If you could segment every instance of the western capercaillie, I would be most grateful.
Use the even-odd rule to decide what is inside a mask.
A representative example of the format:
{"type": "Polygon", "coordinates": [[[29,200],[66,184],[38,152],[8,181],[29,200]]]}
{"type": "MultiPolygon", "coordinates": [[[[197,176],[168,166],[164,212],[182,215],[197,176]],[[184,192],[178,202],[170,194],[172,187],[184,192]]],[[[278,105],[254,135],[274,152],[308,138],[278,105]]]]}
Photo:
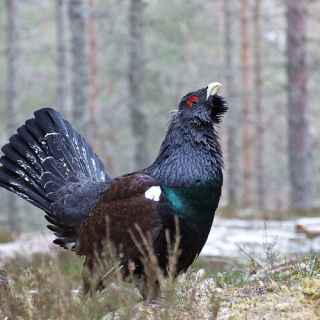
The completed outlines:
{"type": "Polygon", "coordinates": [[[212,82],[206,87],[186,95],[181,100],[177,110],[173,116],[157,157],[150,166],[142,170],[114,178],[105,171],[102,163],[82,136],[57,112],[50,108],[44,108],[34,112],[34,117],[21,126],[2,149],[0,176],[0,185],[30,202],[45,212],[45,217],[49,223],[48,227],[56,236],[54,243],[86,257],[85,263],[90,272],[94,273],[97,260],[102,253],[106,239],[111,242],[119,255],[124,277],[129,273],[129,266],[134,265],[133,273],[138,277],[145,277],[144,259],[138,242],[143,242],[141,233],[145,234],[149,241],[159,265],[165,275],[168,267],[168,233],[171,240],[175,237],[176,230],[179,230],[179,255],[176,267],[176,274],[185,271],[199,254],[207,239],[220,198],[223,179],[222,171],[223,161],[216,127],[227,109],[222,97],[217,94],[221,84],[212,82]]]}

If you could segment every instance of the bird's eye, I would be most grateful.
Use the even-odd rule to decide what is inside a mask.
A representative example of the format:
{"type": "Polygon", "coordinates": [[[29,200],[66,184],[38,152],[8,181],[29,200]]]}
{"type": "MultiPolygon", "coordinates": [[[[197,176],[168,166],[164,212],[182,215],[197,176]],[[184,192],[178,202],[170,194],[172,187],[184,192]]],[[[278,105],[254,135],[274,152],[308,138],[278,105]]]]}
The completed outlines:
{"type": "Polygon", "coordinates": [[[199,97],[194,95],[193,95],[189,97],[188,96],[186,103],[189,108],[192,108],[193,105],[199,101],[199,97]]]}

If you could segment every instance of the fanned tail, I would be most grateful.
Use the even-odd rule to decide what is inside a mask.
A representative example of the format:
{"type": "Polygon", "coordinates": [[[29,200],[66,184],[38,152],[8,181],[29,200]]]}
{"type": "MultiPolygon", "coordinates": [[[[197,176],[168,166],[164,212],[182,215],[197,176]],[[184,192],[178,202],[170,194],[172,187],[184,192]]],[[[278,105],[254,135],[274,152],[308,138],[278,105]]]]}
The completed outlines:
{"type": "Polygon", "coordinates": [[[35,112],[33,118],[26,121],[9,140],[9,143],[2,148],[3,155],[0,159],[0,186],[18,195],[47,213],[46,217],[49,222],[56,226],[68,228],[67,224],[54,212],[53,205],[61,196],[61,191],[68,186],[85,182],[87,189],[89,184],[95,185],[107,182],[111,179],[105,173],[103,164],[82,136],[72,128],[68,121],[64,120],[61,114],[50,108],[44,108],[35,112]]]}

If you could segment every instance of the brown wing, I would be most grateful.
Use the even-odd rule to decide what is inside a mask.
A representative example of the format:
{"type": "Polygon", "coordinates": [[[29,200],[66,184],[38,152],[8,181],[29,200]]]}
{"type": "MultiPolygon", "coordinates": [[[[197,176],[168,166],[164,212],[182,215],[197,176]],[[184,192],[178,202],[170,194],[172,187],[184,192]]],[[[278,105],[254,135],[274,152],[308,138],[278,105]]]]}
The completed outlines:
{"type": "Polygon", "coordinates": [[[132,232],[136,238],[141,240],[136,225],[140,228],[146,237],[156,238],[161,228],[161,221],[158,212],[158,206],[159,202],[145,198],[145,192],[150,188],[157,185],[157,182],[149,176],[142,174],[133,174],[114,179],[114,180],[86,221],[82,225],[80,229],[80,244],[78,253],[89,257],[94,255],[96,251],[100,254],[106,241],[111,241],[118,250],[123,254],[124,260],[131,260],[135,261],[141,255],[132,238],[132,232]]]}

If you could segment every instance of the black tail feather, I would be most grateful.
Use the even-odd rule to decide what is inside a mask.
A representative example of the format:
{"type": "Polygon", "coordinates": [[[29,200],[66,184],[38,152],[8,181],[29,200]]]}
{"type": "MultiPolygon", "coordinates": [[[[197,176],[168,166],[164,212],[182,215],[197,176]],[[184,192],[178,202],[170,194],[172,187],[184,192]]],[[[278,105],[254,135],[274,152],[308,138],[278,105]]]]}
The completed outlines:
{"type": "Polygon", "coordinates": [[[18,175],[13,173],[5,168],[1,168],[0,173],[0,186],[18,195],[46,212],[49,212],[50,208],[50,202],[33,190],[27,182],[22,178],[18,175]]]}
{"type": "Polygon", "coordinates": [[[63,215],[58,215],[53,212],[53,204],[61,194],[61,190],[71,183],[87,182],[98,183],[105,182],[111,179],[105,174],[103,164],[82,136],[72,128],[70,124],[57,112],[50,108],[43,108],[34,113],[35,117],[26,121],[26,123],[17,130],[17,134],[13,135],[2,149],[3,155],[0,159],[0,186],[13,192],[46,212],[46,219],[52,224],[49,228],[60,238],[59,243],[67,238],[75,238],[75,228],[63,221],[63,215]]]}

